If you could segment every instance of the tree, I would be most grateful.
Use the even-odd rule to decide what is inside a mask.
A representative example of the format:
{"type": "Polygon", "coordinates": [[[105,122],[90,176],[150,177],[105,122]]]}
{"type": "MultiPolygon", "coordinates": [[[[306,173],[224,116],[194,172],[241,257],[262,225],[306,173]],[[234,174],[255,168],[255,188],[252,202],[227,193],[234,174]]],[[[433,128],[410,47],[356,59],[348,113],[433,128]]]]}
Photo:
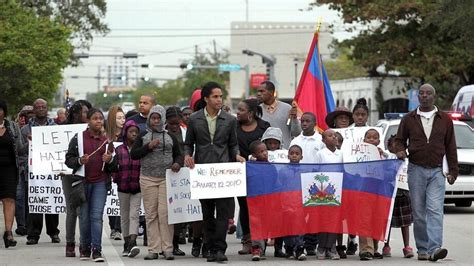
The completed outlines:
{"type": "Polygon", "coordinates": [[[43,17],[39,17],[30,10],[26,10],[13,0],[3,4],[0,11],[0,97],[8,102],[11,110],[17,110],[24,104],[32,104],[33,100],[40,97],[50,100],[56,91],[62,78],[62,69],[67,65],[69,57],[72,51],[72,47],[68,40],[71,31],[59,22],[43,17]]]}
{"type": "Polygon", "coordinates": [[[105,34],[109,32],[109,27],[102,21],[104,20],[107,8],[106,0],[20,0],[20,2],[23,7],[32,9],[38,16],[53,19],[70,28],[72,31],[71,37],[76,43],[76,48],[88,48],[94,33],[99,34],[105,34]]]}
{"type": "Polygon", "coordinates": [[[376,71],[378,66],[384,65],[387,73],[391,70],[396,70],[405,75],[433,84],[437,90],[442,107],[449,105],[458,88],[463,85],[474,83],[474,56],[472,52],[474,35],[474,16],[474,6],[471,1],[464,0],[426,1],[357,1],[335,0],[318,0],[317,4],[329,4],[330,8],[341,12],[344,23],[353,25],[348,29],[353,30],[356,23],[363,27],[359,35],[351,39],[338,43],[342,47],[350,47],[353,52],[350,58],[368,70],[371,76],[377,76],[382,75],[376,71]]]}
{"type": "Polygon", "coordinates": [[[367,76],[368,74],[367,70],[361,66],[356,64],[353,60],[350,59],[350,50],[347,48],[336,48],[336,59],[332,61],[325,61],[324,64],[329,80],[335,80],[348,79],[367,76]]]}

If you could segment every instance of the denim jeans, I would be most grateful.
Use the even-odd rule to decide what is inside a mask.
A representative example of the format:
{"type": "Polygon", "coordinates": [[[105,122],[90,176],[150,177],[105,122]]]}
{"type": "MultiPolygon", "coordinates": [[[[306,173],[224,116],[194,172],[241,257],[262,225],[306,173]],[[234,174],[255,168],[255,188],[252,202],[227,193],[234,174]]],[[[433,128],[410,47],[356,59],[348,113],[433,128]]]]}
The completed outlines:
{"type": "Polygon", "coordinates": [[[85,190],[87,201],[80,206],[80,243],[82,248],[90,248],[100,251],[102,250],[101,242],[103,226],[103,213],[105,205],[107,193],[105,181],[94,183],[85,183],[85,190]]]}
{"type": "Polygon", "coordinates": [[[443,210],[445,191],[445,180],[441,167],[433,168],[426,168],[409,162],[408,169],[408,183],[414,222],[414,226],[413,230],[418,254],[432,254],[434,251],[442,246],[443,234],[443,210]]]}

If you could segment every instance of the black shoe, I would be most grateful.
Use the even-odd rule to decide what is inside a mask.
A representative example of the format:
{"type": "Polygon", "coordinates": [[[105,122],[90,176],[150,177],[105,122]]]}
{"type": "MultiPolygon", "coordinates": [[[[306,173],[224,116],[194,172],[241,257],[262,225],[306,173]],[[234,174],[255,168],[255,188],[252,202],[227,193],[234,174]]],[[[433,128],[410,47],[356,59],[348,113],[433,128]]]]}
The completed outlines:
{"type": "Polygon", "coordinates": [[[79,248],[80,250],[80,260],[89,260],[91,256],[91,249],[90,247],[86,247],[86,248],[81,247],[79,248]]]}
{"type": "Polygon", "coordinates": [[[285,253],[280,249],[276,249],[274,252],[274,257],[281,258],[285,258],[287,257],[285,253]]]}
{"type": "Polygon", "coordinates": [[[181,250],[178,248],[174,248],[172,254],[176,256],[185,256],[185,252],[181,250]]]}
{"type": "Polygon", "coordinates": [[[430,256],[429,257],[429,261],[433,261],[434,262],[438,260],[446,258],[447,254],[448,254],[448,250],[444,248],[439,248],[430,256]]]}
{"type": "Polygon", "coordinates": [[[347,248],[346,254],[349,255],[355,255],[356,252],[358,247],[358,244],[355,243],[351,241],[349,241],[347,248]]]}
{"type": "Polygon", "coordinates": [[[202,246],[201,253],[203,258],[208,258],[210,255],[210,251],[207,245],[208,244],[203,244],[202,246]]]}
{"type": "MultiPolygon", "coordinates": [[[[217,260],[216,254],[208,254],[206,258],[207,258],[207,262],[216,262],[217,260]]],[[[204,253],[203,256],[204,258],[204,253]]]]}
{"type": "Polygon", "coordinates": [[[382,254],[378,252],[374,252],[373,258],[376,259],[383,259],[383,255],[382,254]]]}
{"type": "Polygon", "coordinates": [[[94,262],[104,262],[105,260],[102,255],[100,251],[96,250],[95,249],[92,253],[92,258],[94,262]]]}
{"type": "Polygon", "coordinates": [[[180,235],[178,242],[178,243],[182,245],[186,244],[186,238],[184,236],[180,235]]]}
{"type": "Polygon", "coordinates": [[[292,248],[287,248],[285,251],[285,257],[289,259],[294,259],[295,257],[295,256],[294,252],[292,248]]]}
{"type": "Polygon", "coordinates": [[[306,255],[309,256],[315,256],[316,254],[316,250],[312,248],[306,248],[306,255]]]}
{"type": "Polygon", "coordinates": [[[371,260],[373,259],[373,255],[371,253],[367,252],[362,252],[364,253],[359,254],[360,260],[365,261],[371,260]]]}
{"type": "Polygon", "coordinates": [[[11,231],[5,231],[4,236],[3,234],[4,245],[5,243],[5,248],[11,247],[15,247],[17,243],[17,241],[13,239],[13,235],[11,231]]]}
{"type": "Polygon", "coordinates": [[[38,239],[32,238],[28,238],[26,244],[29,245],[34,245],[38,244],[38,239]]]}
{"type": "Polygon", "coordinates": [[[197,257],[199,257],[201,251],[202,245],[202,240],[199,238],[197,238],[193,240],[192,248],[191,252],[192,256],[197,257]]]}
{"type": "Polygon", "coordinates": [[[51,238],[51,242],[54,243],[60,243],[61,241],[58,235],[57,234],[55,235],[50,236],[51,238]]]}
{"type": "Polygon", "coordinates": [[[225,252],[219,251],[217,251],[216,257],[216,261],[219,262],[228,261],[228,259],[224,253],[225,252]]]}
{"type": "Polygon", "coordinates": [[[23,236],[27,235],[27,229],[24,227],[20,227],[16,229],[15,232],[17,235],[23,236]]]}
{"type": "Polygon", "coordinates": [[[347,255],[345,251],[346,251],[346,246],[344,245],[339,245],[341,246],[336,246],[336,250],[341,260],[342,259],[347,259],[347,255]]]}

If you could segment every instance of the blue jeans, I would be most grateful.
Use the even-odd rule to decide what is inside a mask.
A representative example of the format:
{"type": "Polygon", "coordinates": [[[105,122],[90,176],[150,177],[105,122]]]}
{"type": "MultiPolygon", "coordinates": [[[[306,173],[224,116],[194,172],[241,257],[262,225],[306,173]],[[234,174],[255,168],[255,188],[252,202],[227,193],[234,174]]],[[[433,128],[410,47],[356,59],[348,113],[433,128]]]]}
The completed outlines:
{"type": "Polygon", "coordinates": [[[441,167],[433,168],[426,168],[409,162],[408,169],[408,178],[409,192],[411,199],[412,212],[414,221],[414,235],[418,254],[432,254],[434,251],[442,246],[443,234],[443,211],[445,191],[445,180],[441,167]]]}
{"type": "Polygon", "coordinates": [[[105,181],[94,183],[85,183],[85,191],[87,202],[83,203],[80,208],[80,243],[82,248],[85,249],[91,248],[96,250],[101,251],[101,241],[103,225],[103,214],[107,193],[105,181]]]}

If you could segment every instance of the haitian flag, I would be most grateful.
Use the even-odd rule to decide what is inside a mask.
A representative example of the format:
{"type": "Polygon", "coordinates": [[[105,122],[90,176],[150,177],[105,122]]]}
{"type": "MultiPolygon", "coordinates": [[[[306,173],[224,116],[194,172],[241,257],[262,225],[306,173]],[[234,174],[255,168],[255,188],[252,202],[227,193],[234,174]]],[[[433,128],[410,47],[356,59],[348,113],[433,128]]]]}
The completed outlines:
{"type": "Polygon", "coordinates": [[[319,52],[318,41],[318,31],[314,35],[303,71],[299,82],[295,97],[293,101],[301,112],[311,112],[315,114],[317,119],[317,125],[320,131],[325,131],[328,127],[325,121],[326,115],[335,110],[335,105],[328,78],[319,52]]]}
{"type": "Polygon", "coordinates": [[[278,237],[322,232],[351,234],[381,240],[385,239],[385,234],[390,225],[391,213],[394,198],[396,194],[396,175],[402,160],[381,160],[361,163],[329,164],[289,164],[277,163],[247,162],[247,200],[249,211],[251,235],[253,239],[265,239],[278,237]]]}

